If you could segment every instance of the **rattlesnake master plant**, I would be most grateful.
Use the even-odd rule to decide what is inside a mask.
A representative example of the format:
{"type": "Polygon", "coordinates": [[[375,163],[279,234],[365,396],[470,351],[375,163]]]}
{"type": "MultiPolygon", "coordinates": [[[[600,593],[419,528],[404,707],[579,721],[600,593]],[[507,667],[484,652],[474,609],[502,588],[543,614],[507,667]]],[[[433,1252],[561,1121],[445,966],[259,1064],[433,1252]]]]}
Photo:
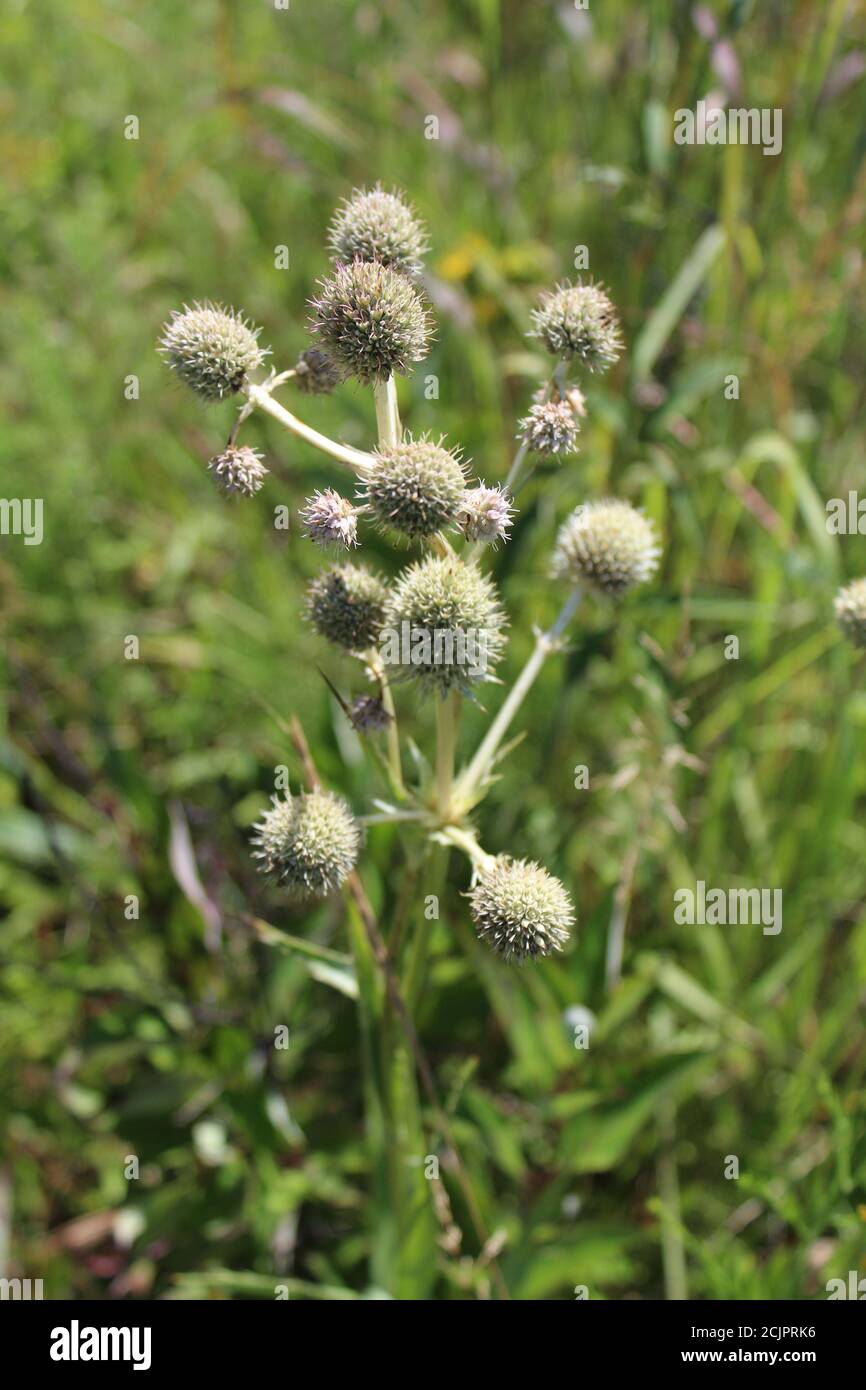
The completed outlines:
{"type": "MultiPolygon", "coordinates": [[[[354,661],[364,688],[343,693],[327,678],[350,723],[375,758],[385,782],[374,814],[358,818],[341,798],[318,789],[276,800],[254,829],[253,852],[257,865],[293,897],[319,898],[343,885],[359,857],[362,821],[395,823],[408,835],[459,850],[468,859],[468,912],[482,941],[505,962],[527,962],[563,950],[576,917],[570,894],[560,880],[532,859],[484,850],[473,814],[489,790],[507,732],[546,658],[559,649],[583,588],[619,598],[653,576],[660,554],[650,522],[628,502],[612,499],[588,501],[563,522],[555,545],[554,572],[563,582],[563,606],[511,686],[500,678],[507,673],[507,613],[487,567],[498,544],[508,542],[528,457],[562,460],[574,452],[587,401],[569,371],[604,372],[623,351],[617,316],[608,294],[599,284],[563,284],[542,295],[529,331],[552,356],[551,373],[533,395],[519,428],[519,450],[503,480],[478,479],[452,443],[407,433],[401,424],[395,381],[426,356],[431,334],[430,312],[417,285],[428,240],[422,224],[400,195],[378,186],[354,191],[336,212],[328,236],[334,265],[311,300],[313,344],[302,351],[294,368],[264,376],[258,331],[233,311],[202,304],[173,316],[159,344],[168,366],[199,395],[211,401],[242,391],[245,399],[227,444],[209,467],[221,488],[251,497],[266,478],[259,454],[237,443],[238,430],[255,410],[262,410],[343,470],[343,483],[312,492],[300,508],[301,534],[313,544],[342,550],[343,560],[325,566],[307,587],[307,614],[315,631],[349,667],[354,661]],[[349,377],[372,386],[378,434],[367,449],[352,448],[322,434],[275,399],[278,388],[293,381],[303,398],[328,393],[349,377]],[[490,681],[500,682],[503,692],[483,738],[463,766],[456,767],[458,723],[463,702],[491,690],[490,681]],[[412,694],[393,698],[405,681],[435,712],[436,739],[429,760],[414,748],[410,761],[404,726],[419,700],[412,694]],[[390,577],[345,557],[376,531],[395,545],[390,577]]],[[[839,607],[841,623],[857,641],[866,629],[866,602],[856,593],[839,607]]]]}

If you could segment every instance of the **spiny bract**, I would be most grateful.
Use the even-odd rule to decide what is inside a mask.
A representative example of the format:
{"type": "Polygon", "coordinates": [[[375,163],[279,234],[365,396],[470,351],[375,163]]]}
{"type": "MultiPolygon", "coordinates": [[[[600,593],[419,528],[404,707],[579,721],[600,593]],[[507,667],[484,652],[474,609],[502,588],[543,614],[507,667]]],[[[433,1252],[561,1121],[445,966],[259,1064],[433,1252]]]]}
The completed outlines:
{"type": "Polygon", "coordinates": [[[206,302],[172,312],[172,317],[164,327],[158,347],[170,368],[197,394],[206,401],[222,400],[240,389],[250,371],[261,365],[268,351],[257,343],[261,328],[252,329],[240,313],[206,302]]]}
{"type": "Polygon", "coordinates": [[[227,446],[221,454],[210,459],[207,465],[208,471],[222,490],[227,494],[253,495],[260,489],[269,470],[261,462],[262,456],[259,451],[247,446],[227,446]]]}
{"type": "Polygon", "coordinates": [[[356,864],[361,840],[360,826],[346,802],[331,793],[318,790],[286,799],[272,798],[272,806],[255,826],[253,857],[259,861],[258,868],[297,896],[323,897],[343,883],[356,864]]]}
{"type": "Polygon", "coordinates": [[[530,336],[540,338],[550,353],[566,360],[576,359],[591,372],[603,371],[618,360],[623,347],[615,308],[602,287],[591,283],[565,284],[543,294],[539,306],[531,314],[534,326],[530,336]]]}
{"type": "Polygon", "coordinates": [[[409,539],[429,537],[439,531],[454,518],[465,491],[465,471],[458,454],[426,438],[406,438],[395,445],[379,445],[373,456],[374,461],[364,478],[364,485],[359,495],[381,525],[409,539]]]}
{"type": "Polygon", "coordinates": [[[418,275],[422,268],[422,258],[428,249],[426,232],[414,212],[398,194],[386,192],[379,183],[371,190],[357,188],[335,213],[328,236],[335,261],[348,262],[358,259],[368,262],[377,261],[383,265],[413,276],[418,275]]]}
{"type": "Polygon", "coordinates": [[[473,564],[468,564],[454,555],[428,557],[402,571],[389,595],[383,625],[384,639],[379,651],[384,662],[405,678],[414,678],[444,694],[453,687],[467,691],[474,682],[490,679],[490,670],[500,658],[505,644],[504,629],[508,621],[492,581],[473,564]]]}
{"type": "Polygon", "coordinates": [[[380,578],[360,565],[343,564],[331,567],[314,578],[307,589],[307,612],[316,630],[329,641],[352,652],[361,652],[377,645],[384,621],[384,611],[388,593],[380,578]]]}
{"type": "Polygon", "coordinates": [[[569,929],[574,921],[574,913],[570,898],[562,883],[535,862],[499,856],[494,864],[481,872],[469,895],[472,915],[479,937],[506,961],[538,958],[562,949],[569,936],[569,929]]]}
{"type": "Polygon", "coordinates": [[[576,583],[586,581],[603,593],[618,597],[634,586],[647,581],[656,570],[660,553],[652,527],[643,514],[626,502],[613,498],[580,505],[559,530],[553,560],[553,573],[576,583]]]}
{"type": "Polygon", "coordinates": [[[312,325],[332,357],[346,375],[355,375],[364,383],[386,380],[392,374],[408,375],[413,364],[426,356],[430,326],[424,305],[418,293],[406,276],[377,262],[366,263],[356,259],[352,264],[337,267],[333,276],[321,282],[321,293],[310,302],[316,316],[312,325]]]}
{"type": "Polygon", "coordinates": [[[866,647],[866,577],[856,579],[839,590],[834,602],[836,618],[842,631],[847,638],[858,647],[866,647]]]}

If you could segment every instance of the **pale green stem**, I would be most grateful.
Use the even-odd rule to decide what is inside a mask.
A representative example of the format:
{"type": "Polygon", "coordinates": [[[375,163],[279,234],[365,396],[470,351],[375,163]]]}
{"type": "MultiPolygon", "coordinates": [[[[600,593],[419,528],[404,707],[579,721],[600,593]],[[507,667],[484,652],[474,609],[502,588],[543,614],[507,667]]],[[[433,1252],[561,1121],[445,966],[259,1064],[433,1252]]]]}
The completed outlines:
{"type": "Polygon", "coordinates": [[[397,400],[396,385],[393,376],[389,376],[385,381],[377,380],[374,384],[374,395],[379,443],[392,446],[398,444],[402,436],[402,431],[397,400]]]}
{"type": "Polygon", "coordinates": [[[460,698],[455,691],[446,696],[435,695],[437,745],[436,750],[436,796],[438,813],[444,822],[450,818],[456,742],[457,708],[456,700],[460,698]]]}
{"type": "Polygon", "coordinates": [[[398,725],[393,695],[385,668],[378,652],[373,647],[365,656],[369,667],[380,687],[382,704],[389,717],[387,733],[388,764],[395,793],[401,797],[405,797],[406,790],[403,778],[398,725]]]}
{"type": "Polygon", "coordinates": [[[471,831],[453,825],[445,828],[439,835],[440,841],[448,843],[459,849],[468,856],[474,868],[482,870],[492,868],[496,862],[495,857],[484,851],[471,831]]]}
{"type": "Polygon", "coordinates": [[[477,788],[490,771],[501,743],[512,721],[533,684],[547,656],[559,648],[561,635],[577,608],[580,600],[580,591],[576,588],[570,593],[551,628],[537,636],[534,650],[492,723],[471,761],[457,779],[455,797],[458,807],[471,800],[477,788]]]}
{"type": "Polygon", "coordinates": [[[370,455],[332,440],[307,425],[273,399],[267,388],[250,382],[244,389],[251,405],[270,415],[296,436],[350,468],[354,473],[365,472],[373,461],[370,455]]]}

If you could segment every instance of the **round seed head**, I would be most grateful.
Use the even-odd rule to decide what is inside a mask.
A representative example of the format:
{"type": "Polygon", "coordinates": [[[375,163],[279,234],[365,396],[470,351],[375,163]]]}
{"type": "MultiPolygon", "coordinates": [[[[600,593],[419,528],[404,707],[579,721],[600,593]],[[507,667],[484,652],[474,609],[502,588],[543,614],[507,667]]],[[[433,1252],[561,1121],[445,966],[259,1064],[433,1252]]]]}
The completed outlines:
{"type": "Polygon", "coordinates": [[[840,627],[845,636],[858,647],[866,647],[866,577],[855,580],[839,590],[834,603],[836,617],[840,627]]]}
{"type": "Polygon", "coordinates": [[[533,405],[524,419],[519,422],[521,436],[531,453],[545,456],[560,456],[577,452],[577,437],[579,429],[579,422],[568,400],[559,399],[533,405]]]}
{"type": "Polygon", "coordinates": [[[322,547],[334,545],[343,546],[347,549],[357,545],[358,509],[347,499],[343,497],[334,489],[328,488],[323,492],[318,490],[308,499],[300,512],[301,521],[309,538],[322,547]]]}
{"type": "Polygon", "coordinates": [[[412,364],[426,357],[430,325],[423,302],[411,282],[402,274],[377,262],[367,263],[357,260],[349,265],[338,265],[332,277],[320,283],[320,294],[310,302],[315,315],[311,328],[319,334],[328,353],[345,375],[355,375],[364,383],[387,379],[392,374],[409,375],[412,364]]]}
{"type": "Polygon", "coordinates": [[[355,730],[362,733],[375,733],[383,731],[389,725],[392,717],[385,708],[381,700],[377,697],[366,695],[355,697],[349,708],[349,718],[355,730]]]}
{"type": "Polygon", "coordinates": [[[657,569],[660,552],[652,527],[643,514],[626,502],[614,498],[580,505],[559,530],[553,560],[553,573],[574,583],[586,582],[602,592],[617,598],[633,587],[647,581],[657,569]]]}
{"type": "Polygon", "coordinates": [[[464,493],[456,519],[458,527],[468,541],[479,541],[494,545],[499,540],[507,541],[514,511],[509,496],[500,486],[489,487],[482,483],[464,493]]]}
{"type": "Polygon", "coordinates": [[[305,394],[316,395],[329,394],[340,384],[341,378],[340,370],[324,352],[317,348],[308,348],[301,353],[295,367],[295,383],[300,391],[305,394]]]}
{"type": "Polygon", "coordinates": [[[499,856],[491,867],[481,872],[469,895],[472,915],[479,937],[504,960],[522,963],[527,959],[543,957],[561,949],[569,937],[569,931],[575,916],[570,897],[560,881],[535,862],[499,856]]]}
{"type": "Polygon", "coordinates": [[[604,371],[618,360],[623,347],[616,310],[602,287],[591,283],[573,285],[566,283],[542,295],[539,306],[532,312],[533,328],[529,336],[539,338],[552,355],[569,360],[576,359],[591,372],[604,371]]]}
{"type": "Polygon", "coordinates": [[[365,651],[377,643],[384,623],[384,609],[388,594],[381,580],[362,566],[344,564],[334,566],[316,577],[307,589],[307,607],[308,615],[319,634],[336,645],[353,652],[365,651]]]}
{"type": "Polygon", "coordinates": [[[269,471],[261,462],[262,456],[260,452],[250,447],[227,446],[221,454],[210,459],[207,465],[208,471],[222,491],[228,494],[252,496],[262,487],[265,477],[269,471]]]}
{"type": "Polygon", "coordinates": [[[382,527],[392,529],[408,539],[428,537],[439,531],[455,517],[465,490],[464,466],[457,454],[426,438],[407,438],[394,445],[380,445],[373,455],[374,461],[365,476],[361,497],[382,527]]]}
{"type": "Polygon", "coordinates": [[[258,862],[258,868],[297,897],[323,897],[341,885],[356,865],[361,839],[361,828],[346,802],[338,796],[320,790],[284,799],[272,797],[272,806],[254,827],[253,856],[258,862]]]}
{"type": "Polygon", "coordinates": [[[376,261],[385,266],[412,276],[419,274],[422,268],[422,257],[429,248],[424,228],[413,211],[398,194],[385,192],[378,183],[372,190],[356,189],[335,214],[328,235],[335,262],[350,262],[356,259],[367,262],[376,261]]]}
{"type": "Polygon", "coordinates": [[[428,557],[403,570],[389,595],[382,626],[384,638],[379,649],[383,662],[393,667],[397,677],[417,679],[423,687],[437,689],[442,695],[454,687],[468,692],[474,682],[486,680],[502,653],[507,619],[492,581],[475,565],[467,564],[454,555],[428,557]]]}
{"type": "Polygon", "coordinates": [[[261,329],[250,327],[244,318],[233,310],[205,301],[172,313],[171,319],[164,326],[158,348],[170,368],[197,394],[206,401],[222,400],[240,390],[248,373],[260,365],[269,351],[260,347],[258,340],[261,329]]]}

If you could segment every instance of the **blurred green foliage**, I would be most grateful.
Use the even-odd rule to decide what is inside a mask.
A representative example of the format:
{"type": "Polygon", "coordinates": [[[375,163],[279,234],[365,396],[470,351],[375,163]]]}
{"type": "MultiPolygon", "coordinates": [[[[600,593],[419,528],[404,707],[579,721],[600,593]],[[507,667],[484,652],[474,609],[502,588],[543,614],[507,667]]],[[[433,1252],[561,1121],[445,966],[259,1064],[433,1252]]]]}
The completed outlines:
{"type": "MultiPolygon", "coordinates": [[[[580,244],[622,311],[628,353],[589,395],[579,458],[533,478],[495,571],[514,621],[505,675],[513,676],[560,601],[546,575],[555,526],[580,499],[612,491],[646,507],[664,536],[664,574],[620,613],[587,604],[567,657],[549,662],[519,720],[529,735],[507,761],[479,822],[486,848],[535,857],[564,879],[578,903],[579,933],[567,956],[521,972],[489,958],[467,928],[465,864],[453,859],[446,888],[401,830],[371,829],[361,871],[384,932],[430,933],[430,954],[417,994],[417,1020],[487,1231],[505,1235],[498,1266],[515,1299],[590,1297],[809,1298],[866,1261],[865,997],[866,985],[866,712],[861,663],[837,636],[830,611],[837,583],[866,569],[863,538],[827,535],[823,504],[862,485],[864,118],[866,15],[860,2],[615,0],[590,5],[502,0],[250,3],[8,0],[2,11],[0,493],[45,499],[44,544],[0,537],[4,688],[0,732],[1,1217],[12,1271],[45,1279],[47,1297],[264,1296],[475,1296],[490,1276],[456,1180],[404,1058],[392,1100],[405,1123],[396,1168],[370,1089],[382,995],[358,925],[341,901],[293,912],[253,874],[245,839],[282,763],[300,778],[284,722],[299,715],[325,778],[363,808],[381,787],[316,670],[346,691],[353,676],[299,618],[303,582],[321,561],[296,534],[273,529],[273,511],[334,480],[326,461],[258,418],[244,437],[264,449],[273,475],[255,500],[229,506],[203,470],[230,427],[232,406],[204,410],[167,378],[153,344],[171,307],[209,295],[245,309],[285,368],[307,340],[305,298],[327,265],[323,229],[351,186],[379,179],[406,189],[432,230],[429,291],[440,327],[430,359],[400,393],[405,421],[459,439],[487,482],[503,478],[541,364],[525,329],[538,290],[571,274],[580,244]],[[716,91],[784,113],[784,152],[674,145],[672,112],[716,91]],[[673,892],[700,879],[712,885],[782,887],[785,928],[674,926],[673,892]],[[422,1168],[436,1153],[463,1247],[442,1243],[422,1168]],[[623,981],[605,991],[607,930],[617,908],[627,915],[623,981]],[[314,946],[313,956],[252,927],[249,913],[314,946]],[[574,1047],[575,1008],[595,1015],[590,1048],[574,1047]],[[190,901],[191,851],[209,905],[190,901]],[[425,895],[441,892],[441,920],[424,920],[425,895]],[[127,635],[139,636],[140,660],[123,659],[127,635]]],[[[306,412],[319,429],[361,446],[373,438],[371,393],[350,385],[306,412]]],[[[429,746],[433,713],[397,697],[421,746],[429,746]]],[[[480,708],[464,718],[460,750],[469,753],[486,723],[480,708]]],[[[369,552],[386,569],[396,560],[375,538],[369,552]]]]}

